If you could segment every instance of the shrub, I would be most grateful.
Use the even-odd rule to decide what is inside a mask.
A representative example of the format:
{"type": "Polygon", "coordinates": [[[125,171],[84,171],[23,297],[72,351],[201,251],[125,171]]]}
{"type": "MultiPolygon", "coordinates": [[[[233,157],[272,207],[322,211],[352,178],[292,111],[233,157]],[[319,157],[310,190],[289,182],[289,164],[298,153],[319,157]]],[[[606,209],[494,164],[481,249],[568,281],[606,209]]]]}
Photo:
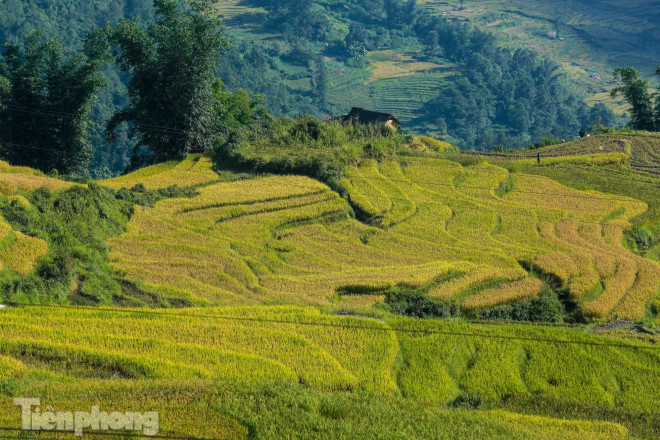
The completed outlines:
{"type": "Polygon", "coordinates": [[[477,315],[479,319],[505,319],[517,321],[558,323],[563,321],[565,313],[564,307],[556,293],[546,286],[541,291],[538,296],[530,300],[522,301],[485,310],[479,311],[477,315]]]}
{"type": "Polygon", "coordinates": [[[386,294],[386,302],[390,307],[392,313],[410,317],[423,318],[447,318],[460,315],[460,309],[456,303],[445,301],[434,300],[427,296],[417,293],[413,293],[402,291],[396,291],[386,294]]]}
{"type": "Polygon", "coordinates": [[[626,242],[630,248],[635,250],[640,251],[648,250],[653,243],[653,237],[649,231],[638,226],[634,226],[634,227],[630,229],[625,231],[625,236],[626,242]]]}

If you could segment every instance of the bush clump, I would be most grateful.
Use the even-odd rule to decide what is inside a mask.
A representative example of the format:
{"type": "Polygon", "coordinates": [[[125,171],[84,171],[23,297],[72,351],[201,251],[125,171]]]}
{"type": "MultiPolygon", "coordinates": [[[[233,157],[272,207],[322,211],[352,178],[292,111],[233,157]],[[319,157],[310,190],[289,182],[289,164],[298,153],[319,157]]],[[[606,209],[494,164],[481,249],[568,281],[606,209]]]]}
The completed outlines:
{"type": "Polygon", "coordinates": [[[559,323],[564,320],[565,312],[564,307],[557,294],[546,285],[535,298],[495,307],[478,311],[476,315],[478,319],[499,319],[532,322],[540,322],[559,323]]]}
{"type": "Polygon", "coordinates": [[[401,291],[394,291],[386,294],[386,302],[390,307],[392,313],[410,317],[421,318],[448,318],[460,315],[460,308],[458,304],[454,302],[434,300],[427,296],[420,293],[401,291]]]}
{"type": "Polygon", "coordinates": [[[638,226],[634,226],[634,227],[630,229],[625,231],[625,238],[627,243],[630,248],[636,251],[646,251],[652,246],[653,242],[653,237],[649,231],[638,226]]]}

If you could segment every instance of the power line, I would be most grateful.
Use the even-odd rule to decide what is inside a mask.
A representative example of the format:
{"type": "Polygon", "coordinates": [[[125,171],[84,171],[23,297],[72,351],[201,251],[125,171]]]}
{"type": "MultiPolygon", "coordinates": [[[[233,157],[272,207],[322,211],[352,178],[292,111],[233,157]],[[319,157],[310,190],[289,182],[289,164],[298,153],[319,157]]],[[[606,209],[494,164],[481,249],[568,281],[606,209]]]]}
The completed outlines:
{"type": "Polygon", "coordinates": [[[386,327],[370,325],[344,325],[327,322],[318,322],[242,317],[221,315],[188,314],[132,309],[125,309],[106,307],[69,306],[55,305],[44,305],[21,303],[9,303],[8,305],[15,307],[75,310],[80,310],[94,312],[104,312],[124,314],[133,314],[155,316],[164,316],[182,318],[214,319],[226,321],[257,323],[265,323],[279,325],[293,325],[311,327],[325,327],[392,332],[428,335],[467,337],[500,340],[521,341],[571,345],[579,345],[610,348],[625,348],[649,350],[660,350],[660,346],[647,346],[619,343],[583,341],[536,337],[515,336],[453,331],[448,331],[429,329],[415,329],[393,326],[386,327]]]}
{"type": "MultiPolygon", "coordinates": [[[[126,432],[88,431],[83,434],[94,436],[119,437],[125,438],[126,437],[132,438],[153,439],[180,440],[227,440],[229,439],[194,437],[190,436],[164,435],[160,434],[154,435],[149,435],[126,432]]],[[[21,432],[27,434],[67,434],[74,435],[74,432],[61,430],[43,430],[35,431],[9,427],[0,427],[0,431],[9,432],[21,432]]],[[[6,439],[27,440],[23,437],[11,436],[0,436],[0,439],[6,439]]]]}
{"type": "Polygon", "coordinates": [[[0,145],[8,145],[13,146],[30,149],[34,150],[50,152],[56,154],[60,154],[65,155],[70,154],[72,153],[61,150],[58,150],[46,148],[43,148],[31,146],[9,142],[0,142],[0,145]]]}
{"type": "MultiPolygon", "coordinates": [[[[45,116],[58,117],[63,117],[74,118],[79,116],[74,113],[59,112],[57,111],[40,109],[23,106],[19,106],[12,104],[2,104],[2,107],[12,110],[25,113],[40,114],[45,116]]],[[[147,124],[139,124],[143,127],[146,127],[148,131],[174,132],[175,133],[185,133],[185,131],[169,127],[147,124]]]]}

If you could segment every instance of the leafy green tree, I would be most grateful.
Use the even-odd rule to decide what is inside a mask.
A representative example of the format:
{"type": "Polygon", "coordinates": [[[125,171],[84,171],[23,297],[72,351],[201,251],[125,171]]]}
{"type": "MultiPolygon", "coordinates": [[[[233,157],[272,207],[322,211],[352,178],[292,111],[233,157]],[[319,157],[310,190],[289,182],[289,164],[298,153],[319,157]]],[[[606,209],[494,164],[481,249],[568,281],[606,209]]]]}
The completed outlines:
{"type": "MultiPolygon", "coordinates": [[[[655,99],[655,120],[656,130],[660,132],[660,90],[656,92],[655,99]]],[[[656,75],[660,75],[660,65],[659,65],[656,70],[656,75]]]]}
{"type": "Polygon", "coordinates": [[[221,21],[213,15],[212,1],[204,0],[185,0],[183,6],[177,0],[154,0],[156,21],[145,26],[137,19],[121,20],[116,28],[109,31],[110,40],[121,69],[130,76],[128,87],[130,105],[114,115],[107,125],[107,133],[111,139],[121,123],[131,123],[131,132],[138,140],[132,164],[136,166],[141,164],[180,159],[193,152],[202,152],[210,149],[215,138],[215,115],[213,111],[215,73],[220,56],[230,46],[221,21]],[[143,156],[139,155],[140,147],[145,147],[149,152],[143,156]]]}
{"type": "Polygon", "coordinates": [[[218,126],[217,130],[221,138],[220,143],[225,142],[231,134],[258,121],[268,117],[267,111],[263,105],[263,95],[254,95],[245,89],[241,89],[231,92],[227,92],[223,90],[224,83],[218,79],[213,86],[213,94],[214,100],[212,109],[215,115],[218,126]]]}
{"type": "Polygon", "coordinates": [[[622,94],[630,106],[630,127],[637,130],[654,130],[654,118],[652,101],[648,90],[649,82],[640,77],[640,72],[633,67],[628,66],[615,69],[614,74],[615,79],[620,81],[624,84],[612,90],[611,96],[615,97],[622,94]]]}
{"type": "Polygon", "coordinates": [[[326,64],[320,56],[315,61],[316,70],[314,71],[313,82],[314,94],[320,108],[323,109],[327,107],[328,88],[329,88],[328,72],[326,64]]]}
{"type": "Polygon", "coordinates": [[[43,34],[38,32],[28,36],[22,49],[16,45],[6,45],[0,66],[0,144],[0,155],[13,164],[28,166],[47,172],[55,169],[64,174],[84,173],[94,150],[89,139],[91,124],[90,115],[97,91],[107,83],[100,71],[108,60],[105,39],[96,31],[85,37],[84,52],[67,58],[63,54],[62,46],[58,40],[44,39],[43,34]]]}

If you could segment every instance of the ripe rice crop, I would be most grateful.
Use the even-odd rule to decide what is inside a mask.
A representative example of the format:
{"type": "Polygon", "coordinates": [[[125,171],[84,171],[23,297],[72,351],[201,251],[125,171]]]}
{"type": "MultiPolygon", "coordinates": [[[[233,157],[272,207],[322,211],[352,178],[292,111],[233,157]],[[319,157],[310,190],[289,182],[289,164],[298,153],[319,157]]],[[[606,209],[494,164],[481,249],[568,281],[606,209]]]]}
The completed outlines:
{"type": "Polygon", "coordinates": [[[56,191],[74,186],[75,184],[43,176],[15,173],[0,173],[0,195],[11,195],[19,191],[31,191],[43,187],[48,189],[51,191],[56,191]]]}
{"type": "Polygon", "coordinates": [[[16,359],[0,355],[0,380],[17,377],[27,369],[25,365],[16,359]]]}
{"type": "Polygon", "coordinates": [[[599,154],[582,155],[559,157],[542,157],[540,165],[536,159],[523,159],[514,161],[514,163],[521,165],[526,165],[541,166],[552,165],[560,163],[565,163],[588,164],[597,165],[620,164],[626,163],[628,159],[628,155],[621,153],[603,153],[599,154]]]}
{"type": "Polygon", "coordinates": [[[143,184],[146,189],[153,190],[166,188],[170,186],[177,185],[181,187],[193,187],[210,183],[219,180],[219,176],[213,171],[213,162],[212,158],[199,155],[191,155],[182,162],[168,162],[147,167],[130,174],[98,182],[102,185],[116,189],[125,188],[129,189],[138,184],[143,184]]]}
{"type": "MultiPolygon", "coordinates": [[[[530,261],[538,268],[559,278],[575,299],[598,300],[587,295],[614,272],[620,258],[639,258],[622,248],[622,229],[629,224],[629,220],[645,210],[647,205],[633,199],[571,189],[546,178],[535,178],[481,162],[467,167],[447,160],[408,157],[398,160],[365,160],[350,169],[346,184],[350,200],[373,225],[353,221],[348,203],[316,180],[298,176],[275,176],[209,184],[199,189],[197,197],[166,200],[149,209],[136,212],[125,235],[110,240],[112,264],[129,276],[153,288],[201,304],[252,304],[267,301],[331,303],[338,292],[379,294],[397,284],[428,286],[448,271],[458,271],[470,274],[432,287],[431,296],[447,299],[492,280],[516,281],[527,274],[518,261],[530,261]],[[585,222],[604,222],[601,238],[585,222]],[[595,240],[582,238],[589,233],[595,234],[595,240]]],[[[148,171],[156,181],[175,182],[181,171],[175,163],[148,171]]],[[[635,292],[634,298],[647,298],[656,280],[647,276],[648,286],[635,292]]],[[[511,297],[501,292],[492,301],[478,300],[494,305],[519,297],[511,291],[511,297]]],[[[144,176],[123,176],[124,184],[145,180],[144,176]]],[[[644,306],[631,306],[629,299],[625,309],[640,311],[644,306]]],[[[606,288],[603,294],[610,295],[614,287],[606,288]]],[[[625,298],[629,285],[618,299],[625,298]]]]}
{"type": "Polygon", "coordinates": [[[618,304],[612,313],[620,316],[624,319],[634,320],[644,315],[647,303],[660,295],[660,290],[658,286],[660,283],[660,264],[646,259],[639,258],[637,261],[638,268],[637,277],[633,286],[627,293],[623,300],[618,304]]]}
{"type": "Polygon", "coordinates": [[[628,438],[628,430],[622,426],[614,423],[603,423],[586,421],[564,420],[557,423],[551,421],[546,418],[537,416],[525,416],[513,413],[501,411],[487,412],[487,416],[495,420],[503,421],[512,423],[514,426],[523,427],[530,435],[537,436],[542,439],[549,438],[560,438],[566,440],[605,440],[624,439],[628,438]]]}
{"type": "Polygon", "coordinates": [[[637,273],[637,264],[631,259],[619,259],[616,272],[611,278],[604,280],[604,289],[598,298],[584,305],[583,311],[586,315],[601,318],[606,317],[614,307],[622,301],[627,292],[633,285],[635,281],[637,273]]]}
{"type": "Polygon", "coordinates": [[[566,254],[558,252],[554,252],[546,254],[542,254],[535,257],[534,264],[544,272],[550,273],[556,276],[562,281],[563,285],[567,285],[569,281],[572,277],[579,276],[579,271],[577,266],[571,257],[566,254]]]}
{"type": "Polygon", "coordinates": [[[13,231],[6,237],[4,242],[0,248],[0,262],[4,263],[4,268],[21,275],[26,275],[32,268],[37,260],[46,255],[48,248],[47,243],[40,239],[27,236],[17,231],[13,231]]]}
{"type": "Polygon", "coordinates": [[[430,298],[443,299],[445,300],[450,299],[461,292],[486,282],[493,281],[502,278],[506,278],[511,281],[526,275],[525,270],[511,270],[506,273],[491,267],[483,267],[467,274],[436,285],[429,292],[430,298]]]}
{"type": "Polygon", "coordinates": [[[487,289],[470,296],[463,300],[461,304],[464,309],[468,310],[472,310],[490,307],[509,303],[514,301],[533,298],[538,295],[542,286],[542,282],[538,279],[534,278],[526,278],[524,279],[503,285],[497,288],[487,289]]]}

